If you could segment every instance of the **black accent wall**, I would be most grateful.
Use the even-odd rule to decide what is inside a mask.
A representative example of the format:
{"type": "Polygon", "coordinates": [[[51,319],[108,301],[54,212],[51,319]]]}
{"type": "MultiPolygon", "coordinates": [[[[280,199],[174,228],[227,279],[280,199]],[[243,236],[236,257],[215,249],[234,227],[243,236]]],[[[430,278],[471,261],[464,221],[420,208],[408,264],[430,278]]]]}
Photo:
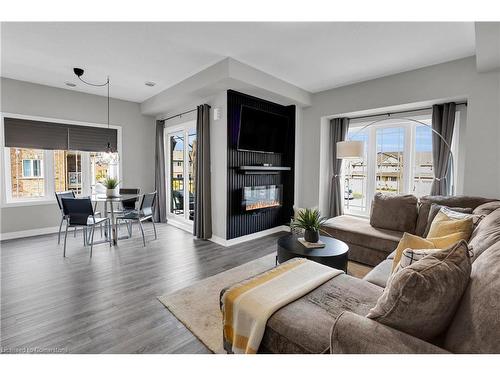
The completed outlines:
{"type": "Polygon", "coordinates": [[[294,185],[295,126],[295,106],[284,106],[231,90],[227,91],[227,115],[228,137],[227,164],[228,168],[227,183],[227,239],[232,239],[285,224],[288,224],[293,213],[294,185]],[[287,139],[282,139],[286,144],[285,152],[281,154],[270,154],[237,150],[237,144],[240,120],[241,105],[246,105],[289,117],[289,129],[287,139]],[[244,213],[241,206],[242,190],[243,186],[260,186],[263,185],[282,185],[283,189],[282,193],[283,203],[281,207],[261,210],[254,213],[244,213]],[[280,166],[290,167],[291,171],[283,171],[277,174],[244,174],[239,171],[239,166],[250,165],[261,165],[265,163],[280,166]]]}

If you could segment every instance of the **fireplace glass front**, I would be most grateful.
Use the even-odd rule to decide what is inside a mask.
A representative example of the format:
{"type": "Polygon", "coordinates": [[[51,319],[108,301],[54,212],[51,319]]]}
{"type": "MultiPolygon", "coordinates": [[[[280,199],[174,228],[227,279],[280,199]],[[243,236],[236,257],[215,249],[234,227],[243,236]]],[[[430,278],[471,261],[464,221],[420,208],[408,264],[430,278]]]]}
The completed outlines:
{"type": "Polygon", "coordinates": [[[243,188],[242,207],[245,212],[255,211],[256,210],[280,207],[282,204],[281,185],[267,185],[263,186],[251,186],[243,188]]]}

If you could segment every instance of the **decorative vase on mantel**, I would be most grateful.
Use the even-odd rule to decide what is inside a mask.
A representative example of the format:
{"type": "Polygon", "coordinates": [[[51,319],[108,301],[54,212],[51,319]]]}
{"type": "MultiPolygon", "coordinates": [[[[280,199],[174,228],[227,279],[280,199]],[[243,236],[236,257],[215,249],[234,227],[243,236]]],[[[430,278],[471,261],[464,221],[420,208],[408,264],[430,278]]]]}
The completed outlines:
{"type": "Polygon", "coordinates": [[[119,195],[119,189],[120,188],[116,187],[112,189],[108,188],[106,190],[106,196],[109,198],[118,197],[119,195]]]}
{"type": "Polygon", "coordinates": [[[319,230],[305,230],[304,233],[304,240],[311,243],[317,243],[319,240],[319,230]]]}

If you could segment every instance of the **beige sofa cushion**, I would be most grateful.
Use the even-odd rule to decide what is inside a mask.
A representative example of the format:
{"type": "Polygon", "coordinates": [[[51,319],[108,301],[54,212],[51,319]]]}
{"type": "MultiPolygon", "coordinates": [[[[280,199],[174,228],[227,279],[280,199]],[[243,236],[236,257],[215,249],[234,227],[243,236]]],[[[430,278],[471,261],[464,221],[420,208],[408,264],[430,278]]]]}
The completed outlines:
{"type": "Polygon", "coordinates": [[[387,259],[383,261],[371,270],[363,279],[371,283],[381,287],[385,288],[388,280],[392,273],[392,257],[391,259],[387,259]]]}
{"type": "Polygon", "coordinates": [[[366,316],[383,324],[425,340],[429,340],[444,332],[450,323],[463,293],[469,280],[471,266],[466,241],[461,241],[447,249],[429,255],[394,274],[390,278],[382,296],[378,299],[377,304],[366,316]]]}
{"type": "Polygon", "coordinates": [[[497,209],[483,219],[474,230],[469,241],[469,246],[472,252],[472,260],[473,262],[488,248],[496,243],[500,242],[500,209],[497,209]]]}
{"type": "Polygon", "coordinates": [[[500,201],[491,201],[493,202],[488,202],[481,205],[477,207],[473,210],[473,214],[478,215],[486,216],[490,214],[494,211],[500,208],[500,201]]]}
{"type": "MultiPolygon", "coordinates": [[[[452,322],[446,334],[443,347],[455,353],[500,353],[500,242],[498,242],[482,253],[472,265],[470,281],[462,298],[452,322]]],[[[496,230],[500,231],[500,227],[496,230]]]]}
{"type": "Polygon", "coordinates": [[[277,353],[289,353],[293,354],[308,353],[322,353],[329,350],[330,343],[330,330],[338,316],[345,311],[349,311],[364,316],[374,305],[384,290],[377,286],[345,274],[340,274],[304,296],[278,310],[269,318],[259,351],[277,353]]]}
{"type": "Polygon", "coordinates": [[[381,229],[372,227],[369,222],[368,219],[345,215],[341,215],[330,219],[324,224],[324,230],[328,231],[333,236],[348,243],[357,245],[364,246],[384,252],[388,254],[396,248],[403,234],[402,232],[381,229]]]}
{"type": "Polygon", "coordinates": [[[417,198],[412,195],[387,195],[376,192],[372,205],[370,220],[370,224],[374,227],[384,229],[410,233],[414,234],[418,212],[417,207],[417,198]]]}

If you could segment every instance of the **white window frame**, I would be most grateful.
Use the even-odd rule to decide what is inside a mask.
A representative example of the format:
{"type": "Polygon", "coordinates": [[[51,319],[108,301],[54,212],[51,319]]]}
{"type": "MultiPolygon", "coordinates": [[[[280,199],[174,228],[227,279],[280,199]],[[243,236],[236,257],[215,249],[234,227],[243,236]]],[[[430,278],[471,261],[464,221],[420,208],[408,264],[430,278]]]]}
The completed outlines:
{"type": "MultiPolygon", "coordinates": [[[[345,209],[345,213],[349,215],[356,216],[368,217],[370,214],[371,207],[376,189],[376,133],[378,129],[396,127],[405,127],[405,143],[403,153],[404,166],[403,185],[403,193],[411,194],[411,188],[414,176],[414,164],[416,128],[419,124],[412,121],[408,122],[402,120],[398,123],[399,118],[408,118],[420,120],[432,117],[432,110],[423,110],[416,112],[394,114],[394,122],[389,124],[379,123],[371,125],[365,129],[368,135],[367,146],[367,161],[366,166],[367,170],[366,195],[366,210],[360,210],[355,208],[345,209]]],[[[458,169],[458,153],[459,133],[460,121],[464,119],[461,114],[462,108],[457,108],[456,120],[455,124],[453,141],[451,146],[455,162],[455,172],[453,178],[453,184],[457,187],[458,169]]],[[[349,130],[359,129],[374,121],[386,117],[380,117],[374,116],[370,118],[357,121],[354,120],[350,122],[349,130]]],[[[342,198],[344,197],[345,185],[345,171],[342,167],[342,198]]],[[[345,203],[344,198],[341,203],[345,203]]]]}
{"type": "MultiPolygon", "coordinates": [[[[54,165],[53,150],[44,150],[44,162],[42,162],[42,171],[45,184],[45,193],[43,197],[25,198],[12,198],[10,159],[9,148],[5,147],[4,126],[4,118],[6,117],[48,122],[85,126],[107,128],[108,124],[93,123],[69,120],[27,115],[13,113],[1,112],[0,115],[1,120],[0,139],[0,186],[2,186],[1,203],[1,207],[10,207],[40,205],[57,204],[55,197],[54,165]]],[[[87,170],[87,173],[82,173],[82,195],[90,195],[91,189],[90,152],[82,152],[82,172],[87,170]]],[[[125,184],[122,165],[122,127],[118,125],[111,125],[110,123],[109,128],[117,130],[117,151],[120,156],[117,173],[118,179],[125,184]]]]}
{"type": "Polygon", "coordinates": [[[22,159],[22,178],[25,179],[35,179],[44,177],[44,166],[43,168],[44,160],[42,159],[22,159]],[[25,172],[25,161],[29,161],[31,166],[30,169],[31,174],[28,177],[25,172]],[[34,172],[34,167],[35,161],[39,161],[39,170],[40,174],[35,176],[33,172],[34,172]]]}

